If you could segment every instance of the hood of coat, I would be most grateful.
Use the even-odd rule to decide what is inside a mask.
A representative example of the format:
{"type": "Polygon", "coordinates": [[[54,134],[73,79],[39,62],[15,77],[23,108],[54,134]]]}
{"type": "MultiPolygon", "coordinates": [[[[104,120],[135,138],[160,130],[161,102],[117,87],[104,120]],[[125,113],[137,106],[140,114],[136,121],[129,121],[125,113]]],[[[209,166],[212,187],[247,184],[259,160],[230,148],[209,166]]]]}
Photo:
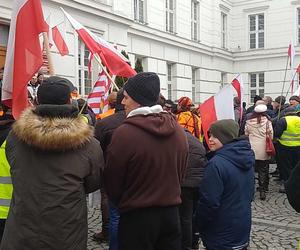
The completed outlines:
{"type": "Polygon", "coordinates": [[[162,136],[167,137],[171,135],[175,132],[176,127],[179,126],[176,119],[172,114],[165,112],[161,112],[159,113],[152,113],[145,115],[136,115],[126,118],[123,124],[130,124],[144,130],[145,131],[156,136],[162,136]]]}
{"type": "Polygon", "coordinates": [[[13,125],[12,131],[19,139],[29,145],[42,150],[57,151],[64,151],[76,149],[81,147],[93,138],[93,128],[90,126],[80,117],[69,115],[71,116],[66,115],[68,108],[63,108],[64,115],[61,117],[57,117],[41,115],[37,111],[37,109],[29,108],[23,112],[19,120],[16,121],[13,125]]]}
{"type": "Polygon", "coordinates": [[[255,163],[255,156],[248,139],[245,137],[235,138],[232,142],[224,145],[223,147],[216,151],[214,156],[219,156],[229,161],[234,165],[239,168],[247,171],[253,167],[255,163]]]}

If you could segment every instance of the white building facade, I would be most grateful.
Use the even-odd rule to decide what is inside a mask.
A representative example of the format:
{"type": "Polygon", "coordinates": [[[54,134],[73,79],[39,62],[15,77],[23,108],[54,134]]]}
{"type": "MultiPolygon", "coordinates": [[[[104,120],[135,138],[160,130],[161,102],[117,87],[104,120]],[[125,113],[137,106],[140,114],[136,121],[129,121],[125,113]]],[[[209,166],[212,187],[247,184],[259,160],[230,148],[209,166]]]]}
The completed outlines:
{"type": "MultiPolygon", "coordinates": [[[[117,44],[119,49],[125,49],[129,54],[130,60],[133,66],[137,58],[141,59],[144,71],[152,71],[158,73],[161,81],[161,92],[166,98],[175,100],[183,96],[189,96],[196,103],[200,103],[218,91],[222,85],[230,83],[234,76],[240,73],[243,78],[246,103],[251,103],[255,95],[276,97],[280,95],[285,77],[285,71],[287,63],[287,50],[290,43],[294,43],[296,52],[295,67],[300,63],[298,55],[300,39],[300,0],[165,0],[42,0],[45,19],[51,15],[51,25],[58,25],[66,30],[66,38],[70,53],[68,56],[61,57],[54,47],[52,51],[52,57],[54,62],[55,74],[66,77],[73,81],[82,95],[87,95],[96,79],[98,71],[96,63],[93,63],[93,73],[89,77],[88,70],[88,51],[79,39],[76,33],[64,17],[60,7],[62,7],[83,25],[108,41],[117,44]]],[[[4,58],[7,42],[12,4],[12,0],[1,0],[0,7],[0,57],[4,58]]],[[[291,78],[289,69],[286,74],[285,93],[288,89],[291,78]]],[[[294,84],[298,86],[298,74],[294,84]]]]}

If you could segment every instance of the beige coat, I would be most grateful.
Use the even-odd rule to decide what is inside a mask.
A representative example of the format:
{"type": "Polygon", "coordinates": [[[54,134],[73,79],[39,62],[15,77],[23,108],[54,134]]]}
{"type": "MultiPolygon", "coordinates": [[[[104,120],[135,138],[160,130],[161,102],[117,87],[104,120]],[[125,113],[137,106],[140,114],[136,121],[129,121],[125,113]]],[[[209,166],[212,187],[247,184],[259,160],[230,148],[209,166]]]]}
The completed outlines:
{"type": "Polygon", "coordinates": [[[272,139],[273,137],[273,130],[271,121],[270,121],[266,118],[268,117],[262,116],[261,121],[258,125],[257,120],[257,118],[250,119],[246,121],[245,132],[245,134],[249,136],[249,140],[252,148],[255,154],[255,159],[258,160],[266,160],[270,159],[270,157],[266,152],[266,131],[268,126],[268,132],[271,136],[272,139]]]}

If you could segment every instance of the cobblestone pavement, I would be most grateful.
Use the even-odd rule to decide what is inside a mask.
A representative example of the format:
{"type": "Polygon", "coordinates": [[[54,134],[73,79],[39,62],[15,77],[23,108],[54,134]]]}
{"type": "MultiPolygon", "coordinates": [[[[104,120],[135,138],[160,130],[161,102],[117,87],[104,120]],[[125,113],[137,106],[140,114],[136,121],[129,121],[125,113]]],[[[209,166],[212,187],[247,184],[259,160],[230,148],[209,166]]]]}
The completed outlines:
{"type": "MultiPolygon", "coordinates": [[[[298,240],[300,240],[300,214],[294,211],[289,204],[285,194],[278,193],[279,188],[279,184],[271,177],[269,191],[267,195],[267,199],[265,201],[261,201],[257,192],[252,207],[252,226],[250,250],[259,250],[263,249],[278,250],[298,250],[298,240]]],[[[89,212],[89,229],[88,250],[107,250],[109,247],[105,244],[100,244],[92,240],[92,234],[100,228],[99,209],[97,208],[92,208],[89,212]]],[[[274,166],[272,166],[271,171],[273,170],[274,166]]],[[[200,249],[204,249],[201,246],[200,249]]]]}

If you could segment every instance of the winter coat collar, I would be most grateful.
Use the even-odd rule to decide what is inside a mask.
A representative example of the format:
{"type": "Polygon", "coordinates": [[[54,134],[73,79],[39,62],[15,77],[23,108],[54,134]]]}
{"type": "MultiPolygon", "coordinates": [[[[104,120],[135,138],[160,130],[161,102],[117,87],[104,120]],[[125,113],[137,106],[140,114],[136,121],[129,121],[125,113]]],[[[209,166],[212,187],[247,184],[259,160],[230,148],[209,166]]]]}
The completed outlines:
{"type": "Polygon", "coordinates": [[[30,108],[24,111],[19,120],[16,121],[13,126],[13,133],[22,141],[29,145],[42,150],[57,151],[64,151],[76,149],[81,147],[93,138],[93,128],[87,124],[85,122],[81,117],[74,116],[73,109],[72,107],[66,107],[71,105],[41,105],[36,108],[30,108]],[[50,115],[46,116],[46,109],[50,115]]]}

